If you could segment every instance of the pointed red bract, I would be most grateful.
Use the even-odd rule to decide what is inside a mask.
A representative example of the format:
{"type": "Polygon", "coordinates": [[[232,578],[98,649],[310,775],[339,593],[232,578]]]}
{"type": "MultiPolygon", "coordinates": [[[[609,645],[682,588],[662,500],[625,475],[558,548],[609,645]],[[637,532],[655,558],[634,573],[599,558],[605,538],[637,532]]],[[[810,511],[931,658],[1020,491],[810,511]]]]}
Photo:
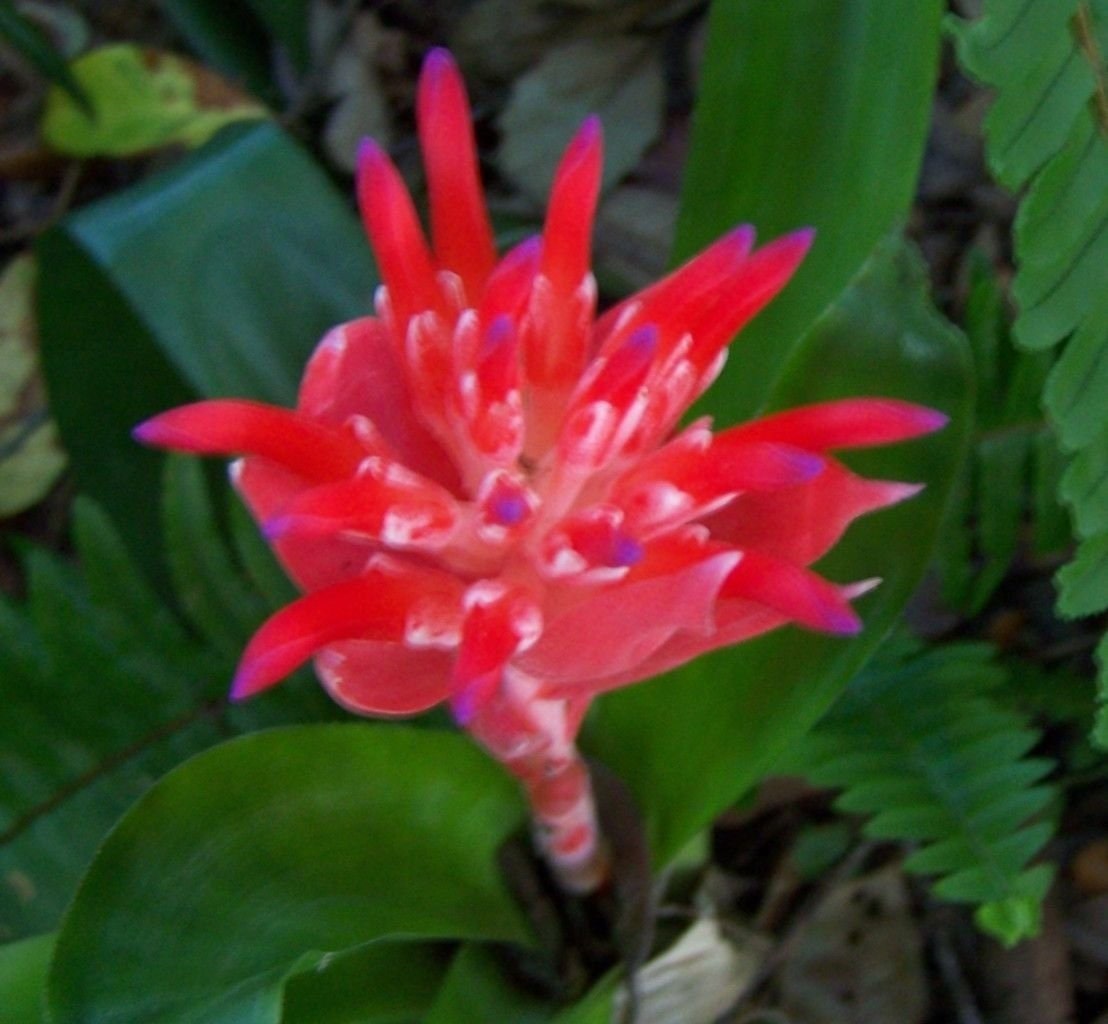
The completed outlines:
{"type": "Polygon", "coordinates": [[[659,282],[596,318],[589,236],[602,182],[600,121],[587,120],[556,169],[543,236],[522,242],[496,262],[464,86],[450,55],[438,49],[427,57],[415,105],[428,182],[431,245],[407,189],[387,153],[369,141],[360,151],[357,197],[384,282],[376,296],[376,315],[336,327],[321,341],[304,374],[296,412],[224,398],[162,413],[135,430],[142,442],[202,454],[239,455],[232,478],[304,596],[266,621],[245,651],[232,691],[240,699],[269,687],[312,657],[326,691],[347,708],[367,714],[414,714],[446,701],[460,724],[522,783],[533,808],[538,842],[564,886],[584,892],[602,883],[608,868],[586,769],[574,741],[589,704],[598,694],[667,671],[705,652],[790,624],[834,634],[853,635],[863,624],[852,603],[877,581],[831,583],[810,568],[859,516],[909,498],[916,484],[862,479],[829,452],[909,440],[942,427],[944,415],[894,399],[857,397],[781,412],[715,433],[706,419],[676,433],[682,415],[720,371],[732,337],[787,284],[813,241],[804,229],[755,249],[753,228],[739,226],[659,282]]]}

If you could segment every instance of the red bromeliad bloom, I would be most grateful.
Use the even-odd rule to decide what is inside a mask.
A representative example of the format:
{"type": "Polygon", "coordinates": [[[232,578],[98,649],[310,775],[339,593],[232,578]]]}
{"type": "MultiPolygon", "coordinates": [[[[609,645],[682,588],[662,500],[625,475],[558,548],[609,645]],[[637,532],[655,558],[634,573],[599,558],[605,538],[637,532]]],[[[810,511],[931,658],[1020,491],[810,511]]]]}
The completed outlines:
{"type": "Polygon", "coordinates": [[[418,122],[428,181],[432,243],[429,247],[402,179],[382,149],[367,141],[359,159],[358,198],[384,282],[376,297],[376,315],[338,326],[322,340],[307,367],[295,412],[237,399],[205,401],[161,414],[137,428],[140,441],[183,451],[246,456],[233,465],[233,480],[304,595],[263,624],[245,652],[231,692],[240,699],[271,686],[312,656],[328,693],[353,712],[409,716],[447,700],[458,722],[522,781],[532,804],[542,848],[565,886],[585,892],[602,882],[606,868],[587,771],[574,746],[579,724],[595,695],[656,675],[701,654],[792,622],[814,630],[850,635],[861,627],[849,601],[869,584],[833,585],[806,567],[832,546],[855,517],[915,494],[916,485],[859,479],[827,451],[893,442],[934,431],[946,417],[896,400],[854,399],[803,407],[713,433],[707,419],[677,430],[681,415],[721,371],[730,338],[783,288],[811,244],[811,231],[796,232],[755,251],[753,230],[741,226],[663,280],[596,318],[589,236],[600,182],[601,134],[597,119],[586,120],[557,169],[544,231],[498,259],[482,196],[465,89],[451,58],[441,49],[428,56],[419,85],[418,122]]]}

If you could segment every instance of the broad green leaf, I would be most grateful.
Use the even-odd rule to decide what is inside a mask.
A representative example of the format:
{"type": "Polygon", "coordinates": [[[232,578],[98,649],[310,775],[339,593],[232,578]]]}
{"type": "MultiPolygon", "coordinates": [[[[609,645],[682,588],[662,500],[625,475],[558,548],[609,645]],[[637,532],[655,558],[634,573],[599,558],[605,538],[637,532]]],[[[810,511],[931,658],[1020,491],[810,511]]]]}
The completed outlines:
{"type": "Polygon", "coordinates": [[[56,86],[48,95],[41,129],[45,143],[59,152],[74,156],[130,156],[178,143],[194,149],[230,123],[267,117],[265,108],[231,86],[212,71],[183,57],[130,44],[114,44],[89,52],[72,63],[72,71],[93,106],[91,113],[75,102],[68,92],[56,86]]]}
{"type": "Polygon", "coordinates": [[[47,974],[54,949],[54,934],[45,934],[0,946],[0,1020],[5,1024],[47,1024],[47,999],[47,974]]]}
{"type": "Polygon", "coordinates": [[[0,945],[0,1020],[5,1024],[47,1024],[45,1013],[45,989],[49,963],[54,948],[55,938],[54,934],[45,934],[18,942],[0,945]]]}
{"type": "Polygon", "coordinates": [[[446,960],[443,952],[429,943],[377,941],[344,955],[325,958],[313,968],[292,978],[286,985],[281,1024],[410,1024],[421,1021],[434,1000],[446,973],[446,960]]]}
{"type": "Polygon", "coordinates": [[[279,1020],[283,987],[290,975],[311,969],[331,954],[391,935],[526,941],[525,925],[496,873],[496,848],[523,822],[524,812],[514,782],[463,736],[389,726],[352,724],[288,728],[247,736],[200,755],[166,777],[137,804],[108,838],[81,885],[60,932],[50,983],[50,1005],[55,1024],[139,1021],[149,1024],[270,1024],[279,1020]]]}
{"type": "Polygon", "coordinates": [[[312,160],[275,125],[264,123],[229,131],[164,173],[80,211],[41,239],[39,305],[43,365],[55,415],[80,488],[107,508],[149,570],[158,571],[157,502],[162,456],[141,450],[130,439],[131,428],[144,417],[200,395],[237,395],[290,404],[307,357],[325,329],[370,310],[374,275],[367,245],[347,205],[312,160]]]}
{"type": "Polygon", "coordinates": [[[553,1016],[550,1003],[525,990],[519,980],[510,978],[492,950],[486,947],[471,944],[462,947],[455,957],[433,1004],[424,1020],[424,1024],[536,1024],[547,1024],[553,1016]]]}
{"type": "Polygon", "coordinates": [[[784,0],[775,3],[723,2],[712,4],[706,55],[685,180],[675,256],[685,258],[738,222],[751,222],[764,240],[809,224],[818,230],[814,248],[787,290],[744,331],[741,346],[716,387],[717,408],[725,409],[728,421],[757,410],[797,339],[851,280],[880,238],[905,216],[913,195],[929,120],[938,56],[941,3],[936,0],[784,0]]]}
{"type": "Polygon", "coordinates": [[[860,520],[818,568],[830,578],[846,582],[880,575],[881,587],[857,603],[867,629],[850,641],[786,629],[698,661],[667,677],[612,694],[598,702],[587,747],[630,784],[646,815],[658,864],[667,863],[685,842],[769,769],[780,754],[815,722],[878,645],[898,616],[926,565],[945,502],[964,455],[970,423],[970,367],[964,339],[929,305],[922,262],[898,241],[885,242],[839,302],[815,326],[794,355],[769,401],[772,409],[849,395],[880,394],[912,400],[947,411],[954,421],[934,438],[858,453],[847,460],[866,476],[926,482],[928,489],[911,501],[860,520]]]}
{"type": "Polygon", "coordinates": [[[88,97],[74,76],[63,55],[57,51],[43,32],[29,19],[17,9],[13,0],[0,0],[0,36],[25,58],[31,62],[44,76],[66,91],[72,100],[86,111],[91,109],[88,97]]]}
{"type": "Polygon", "coordinates": [[[34,505],[48,493],[65,467],[65,456],[58,444],[57,430],[48,414],[39,371],[33,296],[37,273],[34,258],[25,253],[11,260],[0,275],[0,518],[11,516],[34,505]]]}

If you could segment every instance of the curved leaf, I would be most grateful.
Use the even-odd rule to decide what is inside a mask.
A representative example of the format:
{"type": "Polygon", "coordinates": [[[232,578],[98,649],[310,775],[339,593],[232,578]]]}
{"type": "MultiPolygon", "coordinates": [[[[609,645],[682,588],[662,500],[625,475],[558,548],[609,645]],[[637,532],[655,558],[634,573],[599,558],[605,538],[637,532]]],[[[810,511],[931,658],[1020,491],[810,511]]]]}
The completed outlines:
{"type": "Polygon", "coordinates": [[[876,592],[857,602],[867,629],[850,641],[786,629],[703,659],[667,677],[610,695],[599,703],[587,746],[630,784],[648,819],[655,854],[662,863],[772,766],[776,756],[818,719],[881,641],[917,583],[929,557],[947,495],[965,452],[970,422],[970,366],[963,337],[930,307],[922,262],[897,240],[883,244],[839,303],[821,319],[796,352],[770,402],[776,408],[849,395],[880,394],[917,401],[946,411],[954,420],[942,433],[924,440],[862,453],[848,460],[867,476],[925,482],[928,488],[913,500],[863,519],[819,566],[830,578],[844,582],[879,576],[884,580],[876,592]]]}
{"type": "Polygon", "coordinates": [[[201,395],[244,395],[291,405],[304,363],[323,331],[370,308],[374,276],[367,246],[354,216],[312,159],[274,125],[264,123],[228,131],[165,173],[82,210],[40,239],[39,311],[43,365],[53,409],[80,488],[104,506],[148,569],[159,569],[156,495],[162,458],[138,449],[129,434],[135,424],[152,413],[201,395]]]}
{"type": "Polygon", "coordinates": [[[707,50],[683,192],[675,255],[686,258],[735,223],[751,222],[766,239],[806,225],[817,228],[817,243],[787,290],[744,331],[740,350],[714,389],[717,400],[727,395],[726,416],[748,415],[760,406],[793,345],[855,275],[877,242],[904,217],[912,199],[929,121],[939,50],[941,2],[930,0],[780,0],[776,2],[721,2],[711,5],[707,50]]]}
{"type": "Polygon", "coordinates": [[[283,986],[289,975],[319,965],[327,955],[389,935],[526,940],[525,927],[494,870],[496,848],[524,819],[513,781],[463,737],[392,726],[358,724],[281,729],[242,738],[200,755],[165,778],[139,802],[108,838],[86,876],[61,928],[50,983],[50,1005],[56,1024],[139,1021],[149,1024],[272,1024],[279,1019],[283,986]]]}
{"type": "Polygon", "coordinates": [[[46,1024],[45,1007],[45,986],[49,962],[54,948],[55,938],[54,934],[48,934],[0,946],[0,1019],[6,1024],[46,1024]]]}

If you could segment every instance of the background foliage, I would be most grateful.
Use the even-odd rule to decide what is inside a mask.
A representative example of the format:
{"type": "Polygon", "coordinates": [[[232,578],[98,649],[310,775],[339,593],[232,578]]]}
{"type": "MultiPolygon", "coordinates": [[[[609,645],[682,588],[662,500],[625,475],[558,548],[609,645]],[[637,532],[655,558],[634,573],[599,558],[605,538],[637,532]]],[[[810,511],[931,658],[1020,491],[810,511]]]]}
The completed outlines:
{"type": "Polygon", "coordinates": [[[0,411],[0,472],[39,475],[19,508],[41,508],[63,460],[47,418],[57,424],[75,498],[47,546],[28,542],[14,520],[0,620],[0,932],[0,1021],[79,1021],[223,1022],[608,1021],[622,960],[632,968],[652,949],[649,885],[641,864],[614,893],[615,936],[593,949],[573,907],[551,910],[526,870],[500,874],[505,842],[523,826],[512,784],[456,736],[435,728],[343,724],[308,676],[233,709],[224,688],[246,638],[291,590],[221,477],[135,448],[129,429],[148,414],[197,396],[238,395],[290,403],[305,358],[324,328],[370,309],[376,273],[347,195],[350,154],[357,134],[377,134],[419,187],[410,141],[411,71],[428,42],[450,44],[470,76],[498,227],[504,242],[538,223],[552,157],[589,109],[605,117],[610,153],[597,241],[598,277],[611,298],[658,274],[670,236],[677,261],[742,220],[766,237],[812,223],[819,242],[793,284],[747,331],[703,409],[725,424],[766,409],[845,395],[890,394],[944,409],[954,420],[942,435],[851,459],[865,474],[927,483],[923,497],[858,524],[822,567],[834,579],[885,578],[860,607],[868,628],[850,643],[785,630],[599,702],[584,743],[627,786],[656,868],[686,865],[715,819],[772,773],[790,769],[837,796],[839,819],[904,857],[904,869],[931,878],[929,898],[972,905],[979,928],[1009,945],[1036,935],[1054,868],[1042,861],[1074,790],[1103,778],[1105,758],[1080,736],[1091,724],[1089,636],[1100,637],[1108,595],[1108,96],[1106,0],[985,0],[980,16],[945,20],[963,68],[996,92],[983,131],[994,179],[1018,196],[1012,280],[1003,254],[977,251],[939,313],[929,294],[937,276],[902,230],[913,215],[938,76],[951,74],[940,0],[797,0],[706,5],[690,0],[563,4],[486,0],[463,5],[394,5],[393,22],[362,3],[168,0],[157,9],[175,46],[83,35],[80,21],[42,21],[41,5],[0,0],[0,35],[27,63],[36,158],[73,170],[69,196],[4,252],[23,250],[0,304],[0,358],[39,349],[49,408],[26,371],[0,411]],[[1059,636],[1069,658],[1006,642],[992,618],[1018,580],[1057,569],[1059,615],[1094,618],[1059,636]],[[679,202],[656,157],[675,146],[673,107],[696,98],[679,202]],[[886,640],[930,564],[934,582],[908,617],[925,638],[886,640]],[[690,67],[673,56],[700,31],[703,59],[690,67]]]}

